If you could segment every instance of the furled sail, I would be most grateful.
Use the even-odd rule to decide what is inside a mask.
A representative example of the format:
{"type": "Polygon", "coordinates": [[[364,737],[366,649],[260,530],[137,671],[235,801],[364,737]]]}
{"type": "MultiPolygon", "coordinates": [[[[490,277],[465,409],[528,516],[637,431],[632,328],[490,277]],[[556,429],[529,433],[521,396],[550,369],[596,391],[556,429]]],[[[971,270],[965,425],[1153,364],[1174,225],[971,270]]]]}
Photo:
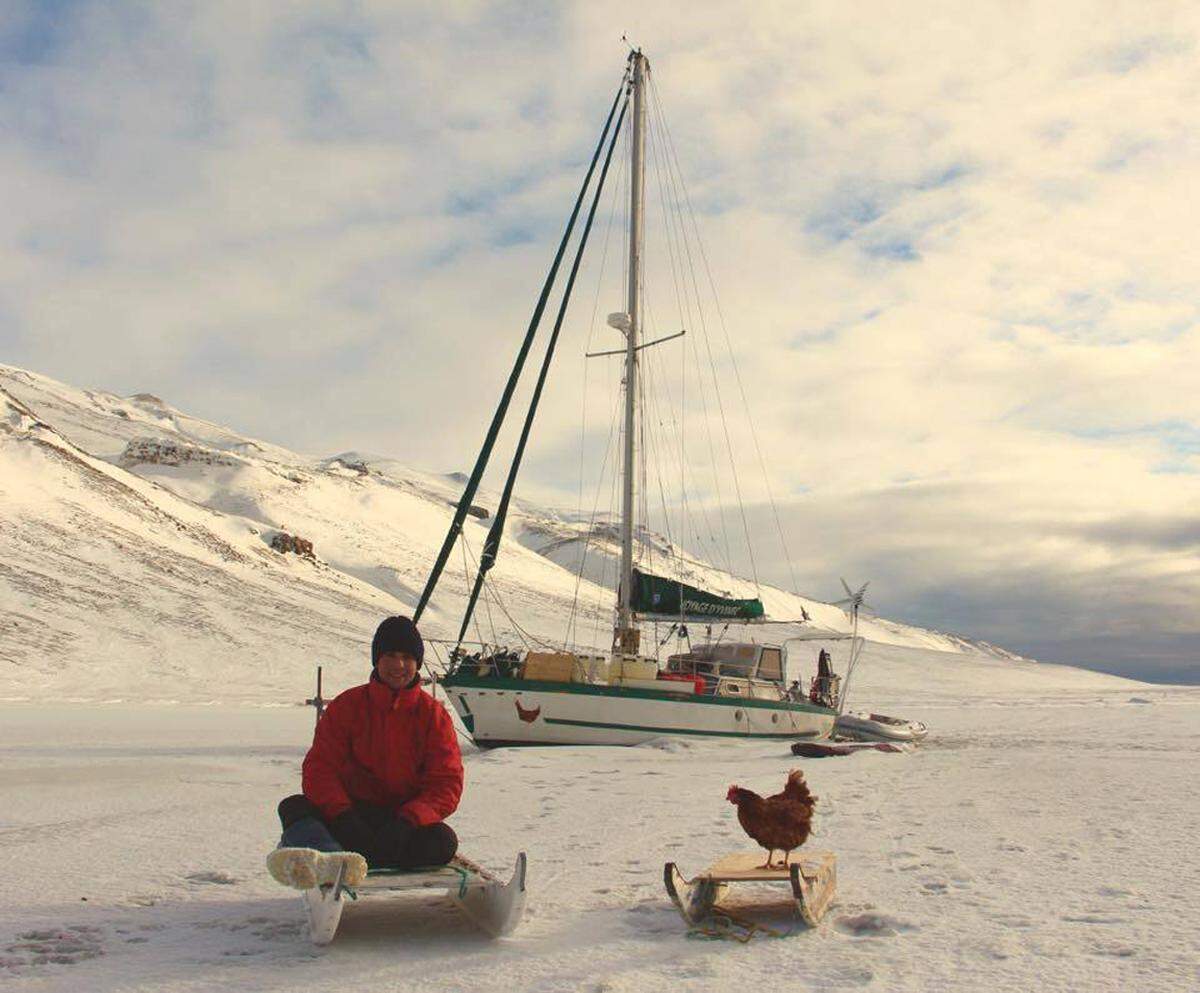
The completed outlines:
{"type": "Polygon", "coordinates": [[[677,581],[642,572],[635,568],[633,572],[632,610],[642,615],[661,615],[675,617],[744,620],[762,619],[765,615],[761,599],[736,599],[723,597],[677,581]]]}

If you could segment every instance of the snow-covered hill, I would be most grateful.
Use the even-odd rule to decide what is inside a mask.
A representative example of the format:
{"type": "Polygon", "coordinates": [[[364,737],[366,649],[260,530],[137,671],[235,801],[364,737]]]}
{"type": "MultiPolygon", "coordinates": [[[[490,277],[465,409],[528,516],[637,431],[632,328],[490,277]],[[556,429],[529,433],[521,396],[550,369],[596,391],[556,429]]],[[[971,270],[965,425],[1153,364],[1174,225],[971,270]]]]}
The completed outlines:
{"type": "MultiPolygon", "coordinates": [[[[355,452],[314,459],[182,413],[149,393],[126,397],[72,387],[14,367],[0,366],[0,697],[11,699],[293,700],[310,685],[315,665],[325,665],[328,686],[337,689],[363,677],[369,633],[382,615],[412,608],[445,532],[463,481],[355,452]],[[277,550],[282,533],[312,543],[312,555],[277,550]]],[[[496,596],[481,604],[471,636],[518,645],[525,637],[559,644],[567,636],[600,648],[609,638],[616,543],[611,525],[521,502],[509,513],[507,546],[489,580],[496,596]]],[[[1129,687],[1129,681],[1026,661],[991,646],[878,618],[862,627],[870,642],[895,648],[887,674],[866,665],[860,690],[883,678],[892,689],[929,682],[927,660],[900,675],[906,648],[946,653],[936,681],[959,695],[973,689],[983,696],[1033,680],[1048,688],[1129,687]]],[[[641,550],[656,571],[713,589],[751,596],[753,585],[683,553],[658,535],[645,535],[641,550]]],[[[422,624],[428,636],[454,637],[467,590],[465,557],[457,553],[422,624]]],[[[847,619],[838,607],[769,587],[759,588],[768,613],[777,618],[811,617],[809,627],[843,633],[847,619]]],[[[468,549],[479,550],[489,521],[472,515],[465,528],[468,549]]],[[[481,513],[496,503],[490,494],[480,494],[481,513]]]]}

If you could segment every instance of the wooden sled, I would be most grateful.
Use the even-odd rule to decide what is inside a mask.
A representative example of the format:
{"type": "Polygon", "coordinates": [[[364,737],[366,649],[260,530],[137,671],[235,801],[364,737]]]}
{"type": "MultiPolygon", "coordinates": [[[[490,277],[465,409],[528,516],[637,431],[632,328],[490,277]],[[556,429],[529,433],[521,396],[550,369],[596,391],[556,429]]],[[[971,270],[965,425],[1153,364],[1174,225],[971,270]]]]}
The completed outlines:
{"type": "Polygon", "coordinates": [[[444,890],[453,902],[482,930],[493,937],[500,937],[513,932],[523,916],[526,896],[526,855],[522,851],[517,857],[512,878],[506,883],[469,860],[457,856],[446,866],[410,870],[382,869],[370,870],[366,879],[352,890],[341,883],[340,877],[333,883],[302,891],[311,939],[314,944],[325,945],[334,940],[346,901],[366,895],[428,890],[444,890]]]}
{"type": "Polygon", "coordinates": [[[737,882],[789,882],[797,911],[806,925],[816,927],[828,908],[836,892],[836,858],[832,852],[794,854],[788,867],[759,868],[766,856],[761,852],[727,855],[693,880],[686,880],[673,862],[664,866],[664,884],[671,899],[689,925],[698,925],[708,917],[727,891],[730,884],[737,882]]]}

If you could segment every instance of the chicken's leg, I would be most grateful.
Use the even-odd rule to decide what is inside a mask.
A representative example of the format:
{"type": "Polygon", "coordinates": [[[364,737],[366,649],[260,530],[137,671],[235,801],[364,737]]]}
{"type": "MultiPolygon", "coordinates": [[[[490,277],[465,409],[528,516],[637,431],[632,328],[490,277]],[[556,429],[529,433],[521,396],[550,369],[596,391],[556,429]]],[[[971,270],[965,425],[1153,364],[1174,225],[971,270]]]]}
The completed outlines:
{"type": "Polygon", "coordinates": [[[763,869],[767,869],[772,868],[772,859],[774,851],[773,848],[768,850],[768,856],[766,862],[762,865],[756,868],[763,869]]]}

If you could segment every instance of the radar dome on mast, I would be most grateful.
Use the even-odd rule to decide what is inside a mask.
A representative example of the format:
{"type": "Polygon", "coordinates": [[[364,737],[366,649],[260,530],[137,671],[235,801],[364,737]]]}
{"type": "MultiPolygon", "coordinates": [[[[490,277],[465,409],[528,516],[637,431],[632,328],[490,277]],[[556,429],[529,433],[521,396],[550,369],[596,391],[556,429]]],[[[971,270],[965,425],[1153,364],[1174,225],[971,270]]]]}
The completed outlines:
{"type": "Polygon", "coordinates": [[[631,319],[629,314],[625,312],[613,312],[608,315],[607,320],[608,326],[627,334],[631,326],[631,319]]]}

